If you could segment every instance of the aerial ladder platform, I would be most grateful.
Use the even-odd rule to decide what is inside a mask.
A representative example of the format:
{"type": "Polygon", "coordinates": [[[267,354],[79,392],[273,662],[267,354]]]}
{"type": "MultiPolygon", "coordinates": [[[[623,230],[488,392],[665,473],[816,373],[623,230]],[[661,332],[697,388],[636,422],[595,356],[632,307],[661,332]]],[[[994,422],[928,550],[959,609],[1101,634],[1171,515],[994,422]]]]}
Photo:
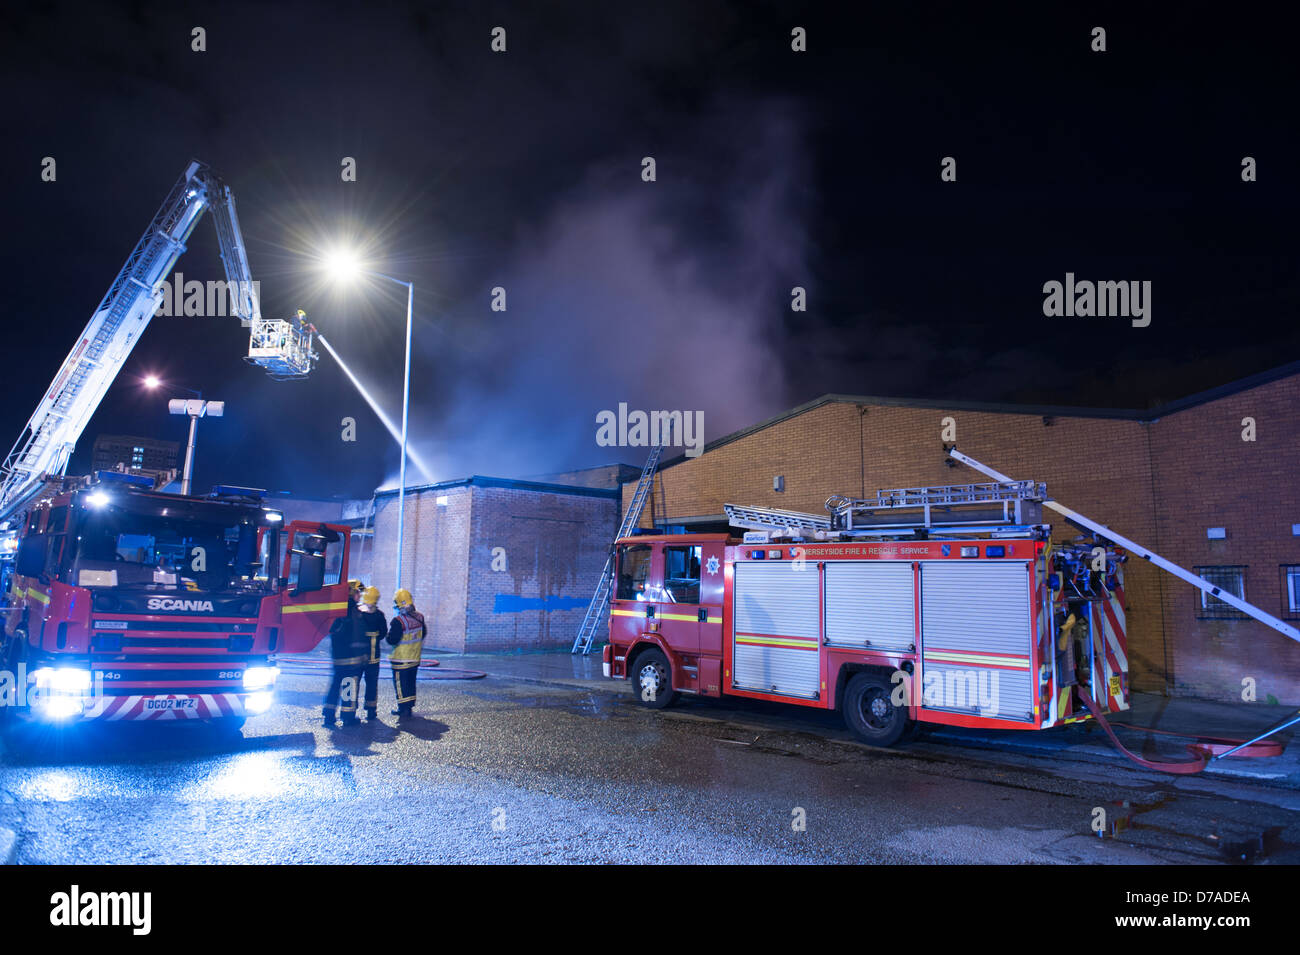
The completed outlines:
{"type": "Polygon", "coordinates": [[[59,369],[0,470],[0,522],[8,518],[41,489],[45,478],[63,475],[75,444],[161,302],[163,286],[203,213],[211,209],[233,311],[251,331],[248,359],[278,378],[304,377],[317,357],[312,348],[313,329],[300,315],[297,323],[263,318],[256,286],[252,279],[232,192],[206,164],[193,160],[172,188],[59,369]]]}

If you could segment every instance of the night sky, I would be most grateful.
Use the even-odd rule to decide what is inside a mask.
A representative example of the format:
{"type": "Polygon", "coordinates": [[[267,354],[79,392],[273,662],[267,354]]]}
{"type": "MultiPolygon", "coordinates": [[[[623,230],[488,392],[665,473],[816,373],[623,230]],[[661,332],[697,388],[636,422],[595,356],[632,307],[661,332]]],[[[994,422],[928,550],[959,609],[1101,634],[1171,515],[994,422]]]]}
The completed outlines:
{"type": "MultiPolygon", "coordinates": [[[[595,414],[615,408],[702,410],[710,440],[825,393],[1142,408],[1300,359],[1298,75],[1292,32],[1256,8],[1183,4],[1137,18],[1122,5],[1038,4],[988,10],[988,5],[695,3],[214,4],[25,5],[6,13],[3,54],[6,373],[0,439],[12,442],[173,182],[193,157],[207,162],[232,185],[265,313],[286,318],[302,306],[395,418],[400,413],[405,291],[394,286],[336,287],[315,266],[324,252],[343,243],[361,246],[369,266],[416,282],[411,436],[438,480],[482,473],[515,477],[644,457],[644,450],[597,447],[595,414]],[[1080,279],[1151,281],[1151,325],[1137,329],[1125,318],[1044,317],[1042,285],[1070,271],[1080,279]],[[507,29],[507,53],[491,52],[492,27],[507,29]],[[342,157],[356,157],[357,182],[340,181],[342,157]],[[807,288],[807,312],[790,311],[794,285],[807,288]],[[42,157],[57,159],[57,182],[40,181],[42,157]],[[806,27],[808,52],[790,51],[794,26],[806,27]],[[1241,181],[1242,157],[1257,159],[1258,182],[1241,181]],[[943,156],[956,158],[957,182],[939,180],[943,156]],[[492,287],[506,288],[508,311],[490,310],[492,287]],[[207,29],[207,52],[191,51],[192,27],[207,29]],[[1092,27],[1105,27],[1107,52],[1090,50],[1092,27]],[[643,156],[656,158],[657,182],[641,181],[643,156]]],[[[201,423],[195,487],[222,481],[318,495],[364,496],[397,474],[398,450],[328,356],[307,381],[277,383],[243,361],[248,335],[234,318],[155,318],[84,434],[70,470],[84,469],[96,434],[137,433],[183,440],[186,420],[166,415],[165,395],[139,386],[146,373],[227,401],[227,417],[201,423]],[[342,417],[357,419],[358,441],[342,442],[342,417]]],[[[202,221],[178,267],[187,279],[222,279],[212,225],[202,221]]]]}

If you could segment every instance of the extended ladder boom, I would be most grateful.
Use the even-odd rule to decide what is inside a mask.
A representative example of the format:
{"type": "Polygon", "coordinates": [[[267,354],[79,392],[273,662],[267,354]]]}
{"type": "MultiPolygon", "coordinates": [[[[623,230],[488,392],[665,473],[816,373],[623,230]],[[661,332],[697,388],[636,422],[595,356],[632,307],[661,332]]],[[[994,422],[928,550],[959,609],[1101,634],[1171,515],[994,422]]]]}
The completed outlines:
{"type": "MultiPolygon", "coordinates": [[[[1041,503],[1072,521],[1119,545],[1206,593],[1224,602],[1286,636],[1300,643],[1300,630],[1290,625],[1154,552],[1142,545],[1125,537],[1054,500],[1044,498],[1041,503]]],[[[1010,482],[1010,478],[954,449],[948,451],[951,457],[1000,482],[1010,482]]]]}
{"type": "MultiPolygon", "coordinates": [[[[231,191],[205,164],[194,160],[170,191],[78,339],[4,462],[0,485],[0,521],[8,517],[41,488],[43,477],[63,474],[75,444],[155,312],[164,293],[161,289],[205,210],[212,208],[232,306],[244,325],[257,328],[266,323],[262,320],[257,290],[250,271],[231,191]]],[[[277,338],[278,353],[250,354],[250,360],[283,377],[305,374],[313,357],[308,343],[305,359],[293,346],[306,332],[278,322],[289,330],[277,338]],[[285,354],[290,355],[288,376],[284,374],[285,354]]]]}

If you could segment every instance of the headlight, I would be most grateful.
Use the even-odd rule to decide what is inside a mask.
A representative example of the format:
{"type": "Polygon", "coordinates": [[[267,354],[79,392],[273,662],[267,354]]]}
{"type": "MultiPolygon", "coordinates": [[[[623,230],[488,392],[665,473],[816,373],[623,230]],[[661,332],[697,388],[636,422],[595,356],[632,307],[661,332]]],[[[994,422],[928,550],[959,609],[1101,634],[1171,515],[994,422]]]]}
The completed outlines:
{"type": "Polygon", "coordinates": [[[87,691],[91,688],[92,678],[89,670],[75,667],[55,668],[44,667],[36,670],[32,675],[39,689],[65,693],[78,693],[87,691]]]}
{"type": "Polygon", "coordinates": [[[244,707],[246,712],[252,714],[257,714],[262,713],[268,710],[272,704],[273,700],[273,696],[272,692],[268,690],[251,693],[245,700],[244,707]]]}
{"type": "Polygon", "coordinates": [[[244,672],[243,683],[245,690],[250,691],[264,690],[274,685],[280,672],[277,667],[259,667],[248,667],[244,672]]]}
{"type": "Polygon", "coordinates": [[[43,699],[40,710],[43,715],[51,719],[65,719],[80,715],[83,711],[83,702],[79,699],[63,696],[43,699]]]}

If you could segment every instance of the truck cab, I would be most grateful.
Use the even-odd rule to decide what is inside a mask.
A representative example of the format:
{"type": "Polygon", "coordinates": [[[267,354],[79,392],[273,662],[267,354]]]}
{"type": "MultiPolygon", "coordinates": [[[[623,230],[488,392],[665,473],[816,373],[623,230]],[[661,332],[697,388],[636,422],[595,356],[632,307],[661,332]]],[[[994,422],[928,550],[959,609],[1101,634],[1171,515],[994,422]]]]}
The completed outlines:
{"type": "Polygon", "coordinates": [[[277,675],[276,654],[312,650],[327,631],[330,620],[347,610],[348,527],[296,521],[285,528],[281,511],[265,505],[257,489],[218,487],[206,498],[154,492],[148,480],[103,472],[94,483],[40,500],[23,516],[3,608],[3,669],[12,676],[0,712],[0,719],[51,722],[180,719],[242,721],[271,707],[277,675]]]}
{"type": "Polygon", "coordinates": [[[611,601],[608,675],[618,678],[632,677],[645,703],[666,706],[677,691],[719,697],[722,688],[723,616],[727,545],[736,542],[726,534],[639,535],[616,541],[615,580],[611,601]]]}

